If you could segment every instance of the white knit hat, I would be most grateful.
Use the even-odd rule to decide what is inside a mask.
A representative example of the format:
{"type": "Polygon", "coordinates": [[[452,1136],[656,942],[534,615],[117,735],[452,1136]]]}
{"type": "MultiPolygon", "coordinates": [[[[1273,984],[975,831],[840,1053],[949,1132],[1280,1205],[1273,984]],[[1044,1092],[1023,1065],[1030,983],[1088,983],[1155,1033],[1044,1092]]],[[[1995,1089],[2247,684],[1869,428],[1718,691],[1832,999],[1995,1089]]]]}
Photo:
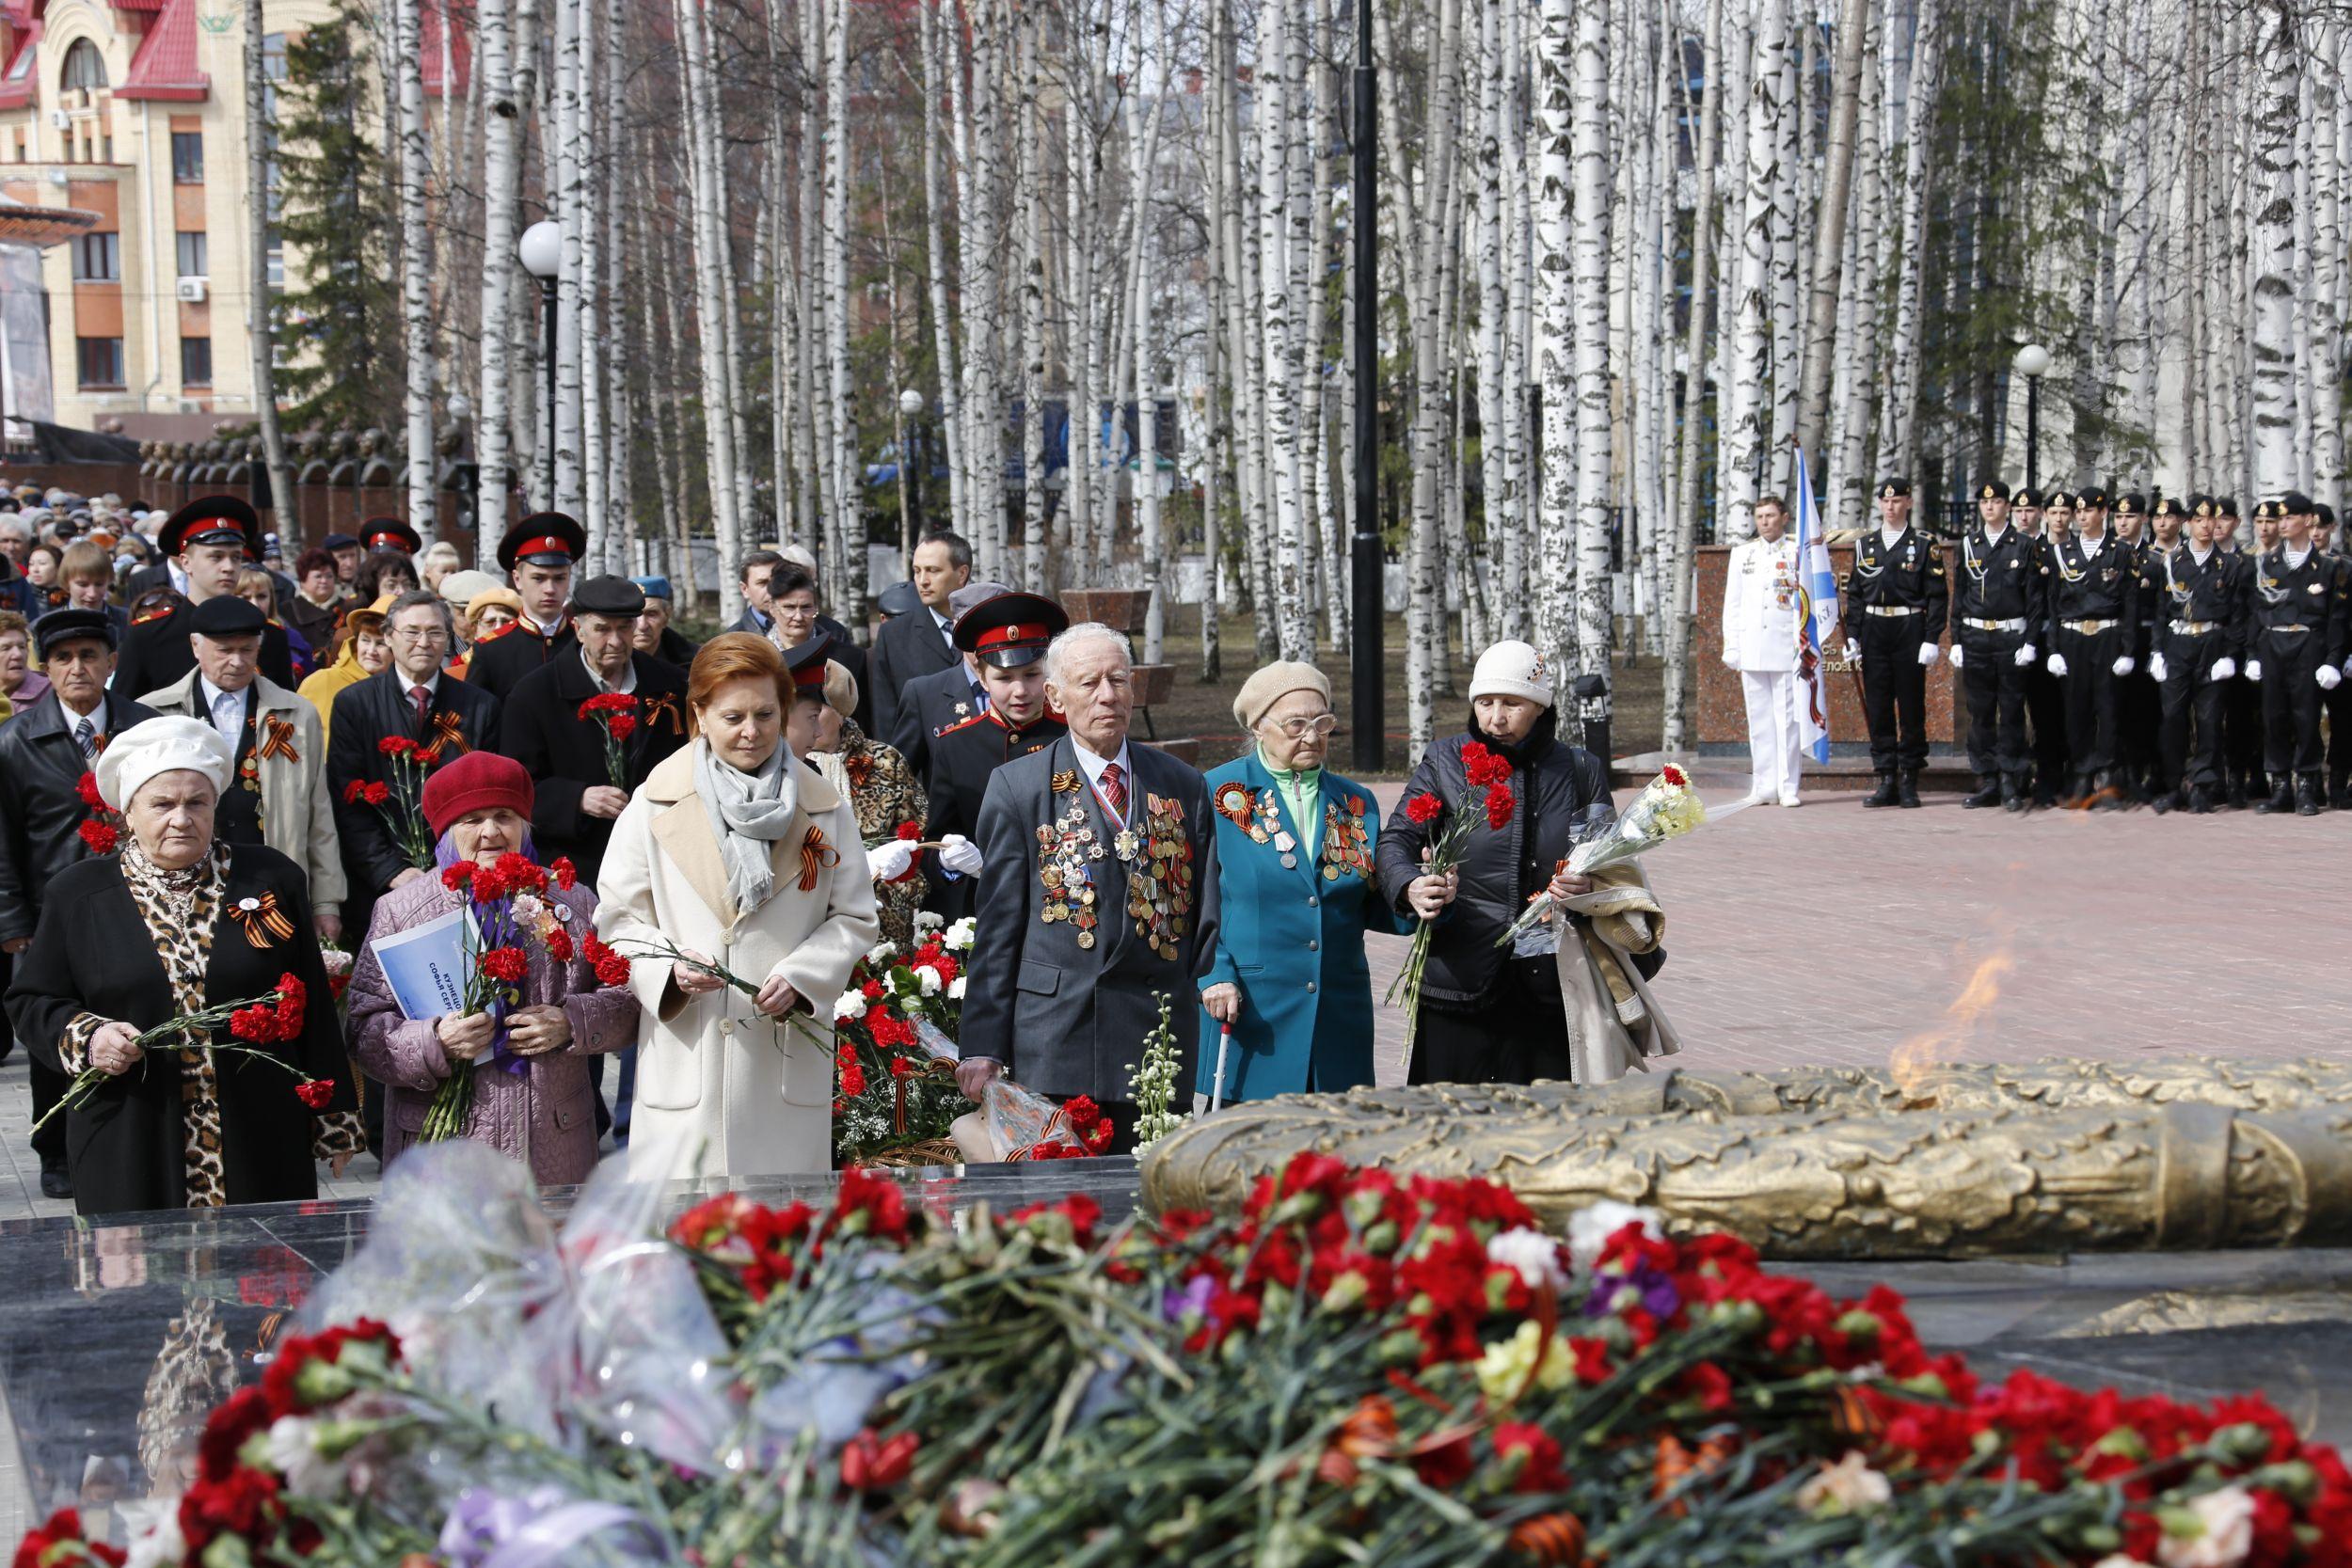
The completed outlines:
{"type": "Polygon", "coordinates": [[[234,765],[233,752],[210,722],[183,716],[161,716],[141,721],[113,736],[101,753],[94,770],[100,795],[109,806],[120,812],[146,783],[165,772],[188,769],[205,775],[217,794],[226,784],[234,765]]]}
{"type": "Polygon", "coordinates": [[[1472,700],[1488,695],[1509,696],[1527,699],[1548,707],[1553,703],[1552,674],[1543,656],[1528,642],[1513,640],[1496,643],[1480,655],[1468,693],[1472,700]]]}

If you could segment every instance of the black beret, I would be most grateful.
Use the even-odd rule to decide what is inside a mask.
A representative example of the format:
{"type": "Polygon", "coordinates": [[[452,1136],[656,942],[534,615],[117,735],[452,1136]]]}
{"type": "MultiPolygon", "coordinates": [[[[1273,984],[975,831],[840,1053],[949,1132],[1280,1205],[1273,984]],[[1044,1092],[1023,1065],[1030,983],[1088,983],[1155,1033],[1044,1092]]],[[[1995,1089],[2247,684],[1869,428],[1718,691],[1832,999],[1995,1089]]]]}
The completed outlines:
{"type": "Polygon", "coordinates": [[[2233,518],[2240,517],[2239,504],[2233,496],[2215,496],[2212,500],[2214,515],[2233,518]]]}
{"type": "Polygon", "coordinates": [[[220,594],[205,600],[193,610],[188,628],[196,634],[213,639],[261,635],[265,631],[269,619],[259,607],[235,594],[220,594]]]}
{"type": "Polygon", "coordinates": [[[588,579],[575,590],[572,596],[573,612],[613,617],[632,618],[644,614],[647,597],[640,586],[628,578],[616,576],[604,576],[588,579]]]}
{"type": "Polygon", "coordinates": [[[2148,510],[2146,499],[2142,494],[2127,493],[2117,499],[2114,509],[2118,515],[2145,515],[2148,510]]]}
{"type": "Polygon", "coordinates": [[[2021,509],[2040,509],[2042,503],[2042,499],[2039,491],[2029,486],[2019,486],[2013,493],[2011,499],[2014,506],[2021,509]]]}
{"type": "Polygon", "coordinates": [[[342,532],[329,532],[323,540],[320,547],[330,552],[344,549],[361,547],[358,540],[350,534],[342,532]]]}
{"type": "Polygon", "coordinates": [[[2005,482],[1996,478],[1985,481],[1978,488],[1977,500],[1997,499],[2005,501],[2010,499],[2010,491],[2005,482]]]}
{"type": "Polygon", "coordinates": [[[2106,492],[2101,487],[2094,485],[2085,488],[2077,493],[2074,499],[2077,507],[2090,509],[2106,509],[2109,503],[2106,492]]]}
{"type": "Polygon", "coordinates": [[[103,610],[68,607],[50,610],[34,623],[33,633],[39,653],[45,659],[53,647],[63,641],[83,639],[102,640],[111,651],[119,644],[113,622],[103,610]]]}
{"type": "Polygon", "coordinates": [[[2315,502],[2312,509],[2319,527],[2333,528],[2337,522],[2332,507],[2323,502],[2315,502]]]}
{"type": "Polygon", "coordinates": [[[2154,502],[2152,515],[2157,517],[2186,516],[2192,510],[2191,502],[2176,497],[2161,497],[2154,502]]]}
{"type": "Polygon", "coordinates": [[[1882,480],[1875,492],[1877,499],[1909,498],[1912,493],[1912,487],[1908,478],[1889,477],[1882,480]]]}
{"type": "Polygon", "coordinates": [[[2074,497],[2062,489],[2055,489],[2050,492],[2044,503],[2048,510],[2073,510],[2074,505],[2074,497]]]}
{"type": "Polygon", "coordinates": [[[2315,512],[2315,504],[2310,496],[2298,491],[2291,491],[2286,494],[2281,503],[2284,515],[2304,515],[2315,512]]]}
{"type": "Polygon", "coordinates": [[[2252,515],[2256,520],[2272,520],[2284,518],[2290,510],[2285,500],[2274,499],[2258,502],[2252,515]]]}

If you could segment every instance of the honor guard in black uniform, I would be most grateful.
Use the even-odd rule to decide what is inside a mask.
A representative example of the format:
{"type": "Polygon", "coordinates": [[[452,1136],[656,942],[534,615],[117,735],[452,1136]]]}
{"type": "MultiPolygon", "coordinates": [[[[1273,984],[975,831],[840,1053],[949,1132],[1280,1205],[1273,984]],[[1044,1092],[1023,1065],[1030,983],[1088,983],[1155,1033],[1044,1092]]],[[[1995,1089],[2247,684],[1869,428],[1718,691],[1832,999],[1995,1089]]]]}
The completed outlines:
{"type": "Polygon", "coordinates": [[[1004,763],[1047,748],[1068,732],[1062,718],[1045,705],[1042,662],[1047,645],[1070,625],[1067,613],[1051,598],[1025,593],[1005,593],[989,599],[958,618],[955,626],[957,648],[976,659],[989,698],[986,709],[946,728],[931,740],[925,840],[945,845],[927,859],[933,891],[926,905],[952,922],[973,911],[979,861],[977,847],[971,843],[991,776],[1004,763]]]}
{"type": "Polygon", "coordinates": [[[1940,657],[1940,640],[1947,619],[1948,594],[1942,547],[1910,525],[1911,487],[1906,479],[1889,478],[1877,487],[1883,527],[1864,532],[1854,543],[1851,571],[1841,592],[1841,616],[1847,620],[1848,655],[1861,659],[1866,712],[1878,786],[1864,805],[1918,807],[1917,774],[1926,763],[1925,672],[1940,657]]]}
{"type": "Polygon", "coordinates": [[[1959,574],[1953,584],[1950,623],[1953,664],[1961,671],[1969,721],[1968,751],[1978,787],[1963,803],[1971,809],[2004,803],[2011,811],[2022,810],[2029,799],[2025,680],[2037,658],[2036,640],[2043,614],[2049,569],[2039,542],[2021,535],[2009,520],[2010,490],[1997,479],[1982,483],[1976,493],[1980,520],[1961,538],[1959,574]]]}
{"type": "MultiPolygon", "coordinates": [[[[134,617],[113,679],[117,687],[133,697],[178,684],[196,669],[196,657],[190,639],[194,607],[215,597],[234,597],[237,574],[246,562],[260,561],[262,537],[259,517],[250,505],[237,497],[217,495],[197,498],[176,511],[158,533],[158,546],[164,555],[177,558],[187,578],[188,594],[134,617]]],[[[272,622],[263,630],[260,664],[261,673],[282,687],[294,686],[290,651],[283,627],[272,622]]]]}
{"type": "Polygon", "coordinates": [[[2136,553],[2106,531],[2105,493],[2089,489],[2077,497],[2076,528],[2072,537],[2052,546],[2045,635],[2052,647],[2046,667],[2063,682],[2072,772],[2069,803],[2117,810],[2125,794],[2118,778],[2119,681],[2137,669],[2138,565],[2136,553]]]}
{"type": "MultiPolygon", "coordinates": [[[[2048,673],[2044,660],[2037,659],[2026,672],[2026,693],[2033,764],[2035,803],[2045,806],[2056,804],[2056,783],[2067,774],[2067,754],[2062,691],[2058,680],[2048,673]]],[[[2071,517],[2071,498],[2063,492],[2041,492],[2022,486],[2012,496],[2011,519],[2020,531],[2031,539],[2046,563],[2052,542],[2044,528],[2045,501],[2050,511],[2071,517]]]]}
{"type": "Polygon", "coordinates": [[[2218,519],[2213,499],[2200,496],[2185,503],[2169,499],[2158,502],[2159,537],[2142,572],[2143,621],[2155,626],[2152,670],[2163,697],[2156,811],[2165,812],[2185,787],[2187,810],[2209,814],[2226,791],[2225,709],[2245,644],[2246,557],[2219,549],[2213,540],[2218,519]],[[2188,511],[2186,540],[2169,540],[2167,521],[2188,511]]]}
{"type": "MultiPolygon", "coordinates": [[[[2152,673],[2153,617],[2144,594],[2140,597],[2135,645],[2131,649],[2136,668],[2119,679],[2117,693],[2118,783],[2129,800],[2144,803],[2154,799],[2153,782],[2159,768],[2159,736],[2161,725],[2161,693],[2152,673]]],[[[2137,587],[2144,582],[2153,547],[2150,533],[2151,509],[2146,496],[2135,492],[2117,499],[2109,529],[2125,553],[2137,587]]]]}
{"type": "MultiPolygon", "coordinates": [[[[2265,749],[2261,689],[2245,674],[2244,666],[2251,656],[2252,627],[2248,624],[2238,674],[2230,681],[2224,700],[2224,752],[2227,779],[2222,800],[2233,808],[2243,809],[2269,795],[2270,787],[2265,769],[2265,749]]],[[[2247,577],[2250,578],[2257,552],[2246,550],[2241,536],[2241,515],[2236,499],[2226,496],[2213,497],[2212,534],[2215,549],[2244,559],[2247,577]]]]}
{"type": "Polygon", "coordinates": [[[388,516],[367,518],[360,527],[359,541],[365,552],[387,548],[414,558],[423,547],[422,538],[410,524],[399,518],[388,516]]]}
{"type": "Polygon", "coordinates": [[[2331,562],[2344,597],[2346,623],[2339,631],[2339,651],[2347,656],[2338,669],[2347,677],[2327,692],[2323,704],[2328,728],[2327,763],[2328,781],[2328,805],[2336,810],[2352,809],[2352,555],[2345,554],[2337,536],[2335,514],[2326,503],[2313,502],[2313,543],[2331,562]]]}
{"type": "Polygon", "coordinates": [[[574,564],[586,552],[587,541],[582,526],[564,514],[549,512],[527,516],[506,531],[498,548],[498,559],[525,605],[525,615],[472,645],[466,680],[504,699],[525,674],[577,646],[567,607],[574,564]]]}
{"type": "Polygon", "coordinates": [[[2265,736],[2265,764],[2274,790],[2257,810],[2312,816],[2322,810],[2324,769],[2320,722],[2323,695],[2340,685],[2344,656],[2341,641],[2346,610],[2340,578],[2331,560],[2318,550],[2311,536],[2311,501],[2298,495],[2264,502],[2257,517],[2266,516],[2280,523],[2280,543],[2258,558],[2249,576],[2249,622],[2251,634],[2246,675],[2261,686],[2265,736]]]}

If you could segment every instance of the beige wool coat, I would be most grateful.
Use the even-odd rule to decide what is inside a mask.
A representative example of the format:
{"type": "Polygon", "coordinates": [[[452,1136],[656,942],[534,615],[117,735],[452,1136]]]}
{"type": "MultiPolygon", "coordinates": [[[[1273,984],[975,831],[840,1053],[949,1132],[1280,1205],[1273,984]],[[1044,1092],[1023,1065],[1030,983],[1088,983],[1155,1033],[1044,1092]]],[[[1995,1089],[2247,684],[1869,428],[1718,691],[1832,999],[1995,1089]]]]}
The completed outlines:
{"type": "Polygon", "coordinates": [[[1591,892],[1564,901],[1575,917],[1558,948],[1558,964],[1570,1039],[1572,1081],[1581,1084],[1610,1083],[1633,1070],[1647,1071],[1649,1058],[1680,1053],[1680,1037],[1630,956],[1650,953],[1662,944],[1665,919],[1637,859],[1597,872],[1591,892]]]}
{"type": "MultiPolygon", "coordinates": [[[[257,712],[263,723],[292,724],[293,758],[278,754],[255,757],[260,778],[262,837],[267,846],[289,857],[306,875],[314,913],[339,914],[347,889],[326,768],[326,744],[318,711],[311,703],[263,676],[256,675],[257,712]]],[[[181,681],[137,699],[155,713],[190,717],[208,723],[212,721],[198,693],[199,673],[192,672],[181,681]]],[[[365,932],[348,932],[348,943],[356,947],[365,932]]]]}
{"type": "Polygon", "coordinates": [[[758,1015],[750,997],[730,985],[691,999],[674,987],[670,958],[642,956],[646,944],[665,942],[702,953],[755,986],[780,974],[800,993],[800,1022],[829,1043],[833,1007],[857,960],[879,940],[876,906],[853,806],[816,770],[793,761],[797,805],[792,824],[771,851],[775,892],[748,916],[735,910],[709,815],[693,786],[699,737],[658,766],[617,819],[600,872],[596,922],[601,938],[632,958],[631,988],[641,1006],[628,1174],[641,1180],[821,1171],[830,1168],[834,1066],[829,1047],[800,1028],[758,1015]],[[800,887],[806,850],[813,885],[800,887]]]}

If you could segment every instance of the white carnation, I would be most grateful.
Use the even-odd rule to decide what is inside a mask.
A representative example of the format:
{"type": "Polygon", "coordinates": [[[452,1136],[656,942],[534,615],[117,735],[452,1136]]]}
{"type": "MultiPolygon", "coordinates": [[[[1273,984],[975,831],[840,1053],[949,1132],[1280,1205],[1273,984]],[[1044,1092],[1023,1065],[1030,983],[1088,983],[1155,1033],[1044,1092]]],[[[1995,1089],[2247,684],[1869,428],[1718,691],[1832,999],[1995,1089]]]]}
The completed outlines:
{"type": "Polygon", "coordinates": [[[866,954],[864,962],[869,971],[879,973],[888,967],[886,960],[896,955],[897,951],[895,944],[887,941],[879,942],[866,954]]]}
{"type": "Polygon", "coordinates": [[[127,1546],[126,1568],[179,1568],[188,1550],[178,1523],[179,1498],[172,1497],[155,1501],[125,1501],[118,1505],[131,1534],[127,1546]]]}
{"type": "Polygon", "coordinates": [[[1486,1253],[1490,1262],[1514,1269],[1531,1289],[1548,1287],[1557,1292],[1568,1284],[1568,1275],[1561,1265],[1559,1245],[1552,1238],[1534,1228],[1518,1227],[1497,1234],[1487,1242],[1486,1253]]]}
{"type": "Polygon", "coordinates": [[[518,924],[536,925],[546,913],[546,906],[534,895],[528,894],[518,894],[512,899],[512,910],[518,924]]]}
{"type": "Polygon", "coordinates": [[[1581,1274],[1594,1268],[1609,1237],[1629,1224],[1639,1222],[1646,1233],[1654,1237],[1661,1235],[1655,1210],[1603,1199],[1570,1216],[1567,1242],[1575,1268],[1581,1274]]]}
{"type": "Polygon", "coordinates": [[[917,968],[915,972],[922,992],[925,996],[936,996],[942,991],[943,985],[939,972],[935,968],[926,965],[917,968]]]}
{"type": "Polygon", "coordinates": [[[1867,1513],[1891,1501],[1893,1487],[1885,1476],[1869,1467],[1864,1453],[1850,1450],[1836,1465],[1826,1465],[1799,1490],[1794,1499],[1798,1508],[1808,1513],[1849,1514],[1867,1513]]]}
{"type": "Polygon", "coordinates": [[[2159,1568],[2235,1568],[2249,1558],[2253,1543],[2254,1500],[2245,1487],[2233,1485],[2204,1493],[2190,1500],[2186,1506],[2199,1527],[2195,1535],[2175,1534],[2169,1524],[2156,1547],[2159,1568]]]}
{"type": "Polygon", "coordinates": [[[914,928],[918,933],[940,929],[946,925],[945,917],[933,911],[925,910],[918,911],[915,917],[914,928]]]}
{"type": "Polygon", "coordinates": [[[950,1000],[961,1002],[965,997],[968,976],[960,974],[946,988],[946,994],[950,1000]]]}
{"type": "Polygon", "coordinates": [[[949,927],[944,939],[945,945],[951,951],[966,951],[972,946],[975,939],[976,917],[966,916],[959,920],[949,927]]]}
{"type": "Polygon", "coordinates": [[[852,988],[843,992],[834,1005],[834,1015],[836,1019],[854,1020],[862,1018],[866,1011],[867,1002],[862,989],[852,988]]]}
{"type": "Polygon", "coordinates": [[[319,1497],[334,1495],[342,1489],[346,1465],[340,1461],[327,1459],[319,1451],[318,1422],[291,1415],[277,1419],[266,1433],[266,1451],[269,1465],[285,1476],[288,1489],[295,1497],[319,1497]]]}

